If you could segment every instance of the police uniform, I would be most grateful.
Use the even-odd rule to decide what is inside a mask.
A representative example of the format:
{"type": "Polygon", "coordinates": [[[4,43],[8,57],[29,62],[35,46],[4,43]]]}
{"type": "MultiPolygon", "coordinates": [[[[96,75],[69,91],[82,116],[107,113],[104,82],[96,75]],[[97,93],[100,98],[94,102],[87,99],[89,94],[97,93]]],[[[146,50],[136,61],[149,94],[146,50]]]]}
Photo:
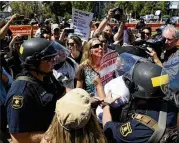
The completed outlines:
{"type": "MultiPolygon", "coordinates": [[[[161,85],[166,85],[165,78],[161,74],[162,68],[152,63],[144,61],[139,61],[134,65],[132,70],[130,70],[131,78],[126,77],[128,76],[123,75],[124,80],[129,90],[132,97],[132,100],[135,106],[135,111],[129,120],[124,123],[118,122],[118,123],[110,121],[104,125],[104,132],[107,138],[113,142],[122,143],[144,143],[148,141],[153,134],[158,128],[162,133],[164,128],[165,130],[164,123],[162,129],[158,127],[158,121],[160,126],[161,122],[165,123],[165,116],[160,115],[160,111],[166,114],[166,129],[170,128],[174,128],[177,124],[177,109],[174,105],[167,101],[163,100],[164,94],[161,89],[161,85]],[[163,121],[159,120],[159,117],[162,118],[163,121]]],[[[157,134],[158,138],[154,137],[152,140],[156,139],[157,143],[163,136],[157,134]]]]}
{"type": "Polygon", "coordinates": [[[20,48],[19,52],[19,56],[21,61],[24,66],[24,70],[22,72],[12,84],[12,85],[8,92],[6,101],[7,115],[9,130],[10,134],[17,133],[31,132],[40,131],[46,131],[51,123],[55,110],[56,100],[63,95],[65,91],[65,87],[58,83],[52,75],[52,71],[44,72],[39,69],[40,64],[43,59],[48,61],[48,59],[52,60],[57,54],[54,46],[59,46],[54,43],[42,38],[31,38],[31,39],[24,41],[20,48]],[[32,75],[32,70],[38,74],[43,75],[43,81],[39,80],[32,75]]]}
{"type": "MultiPolygon", "coordinates": [[[[106,123],[104,127],[104,132],[106,136],[110,141],[111,139],[113,143],[143,143],[147,142],[152,135],[154,131],[155,130],[153,130],[141,122],[140,123],[139,118],[135,118],[131,120],[128,120],[130,121],[124,123],[114,122],[111,121],[106,123]]],[[[176,126],[177,120],[176,122],[177,113],[176,108],[172,105],[168,105],[167,118],[167,128],[176,126]]],[[[156,121],[158,121],[159,113],[159,111],[157,111],[150,109],[152,110],[145,110],[135,111],[140,115],[148,115],[144,117],[147,117],[146,120],[151,118],[155,120],[156,121]]],[[[155,126],[155,125],[156,124],[152,125],[155,126]]]]}
{"type": "MultiPolygon", "coordinates": [[[[46,131],[48,128],[52,120],[54,113],[55,109],[56,101],[59,97],[55,95],[54,91],[58,90],[57,89],[53,89],[52,86],[47,90],[43,84],[42,82],[35,78],[34,78],[28,74],[24,74],[29,77],[30,77],[33,82],[31,82],[23,80],[18,80],[14,81],[14,82],[8,93],[6,102],[7,110],[7,115],[9,128],[9,132],[12,133],[30,132],[33,131],[46,131]]],[[[62,86],[57,88],[60,90],[61,94],[63,94],[65,90],[66,89],[62,86]]]]}

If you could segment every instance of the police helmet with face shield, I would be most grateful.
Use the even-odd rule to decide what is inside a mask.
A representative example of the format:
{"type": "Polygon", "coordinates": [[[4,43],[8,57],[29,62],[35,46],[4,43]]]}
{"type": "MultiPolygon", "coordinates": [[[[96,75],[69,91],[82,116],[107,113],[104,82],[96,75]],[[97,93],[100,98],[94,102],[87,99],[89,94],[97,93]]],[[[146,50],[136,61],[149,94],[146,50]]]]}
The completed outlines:
{"type": "Polygon", "coordinates": [[[121,65],[120,69],[122,69],[124,74],[123,73],[123,78],[126,84],[134,98],[142,98],[146,99],[163,97],[164,95],[161,89],[161,85],[163,85],[167,83],[167,75],[162,75],[161,77],[162,68],[148,61],[148,60],[141,57],[136,56],[126,53],[124,53],[120,55],[121,65]]]}
{"type": "Polygon", "coordinates": [[[56,44],[55,46],[54,42],[51,42],[43,38],[31,38],[31,39],[24,41],[19,50],[19,57],[22,63],[22,64],[26,69],[35,71],[39,73],[45,74],[47,74],[42,71],[39,70],[40,61],[43,60],[48,60],[54,58],[58,53],[58,52],[55,48],[56,44]]]}

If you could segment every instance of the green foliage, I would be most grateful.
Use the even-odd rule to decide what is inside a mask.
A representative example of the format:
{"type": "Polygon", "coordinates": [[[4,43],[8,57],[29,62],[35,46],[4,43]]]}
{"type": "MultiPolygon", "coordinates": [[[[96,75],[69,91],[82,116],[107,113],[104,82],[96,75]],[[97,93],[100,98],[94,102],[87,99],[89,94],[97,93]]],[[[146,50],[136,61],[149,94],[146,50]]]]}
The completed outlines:
{"type": "Polygon", "coordinates": [[[41,6],[39,2],[24,1],[18,2],[19,1],[14,1],[10,3],[10,6],[12,10],[12,14],[16,13],[22,15],[26,16],[24,17],[28,17],[33,13],[38,13],[41,6]]]}
{"type": "Polygon", "coordinates": [[[104,12],[106,14],[107,14],[110,8],[111,9],[115,7],[115,6],[113,2],[109,2],[105,5],[104,12]]]}
{"type": "Polygon", "coordinates": [[[93,8],[95,4],[95,2],[93,1],[72,1],[71,4],[72,2],[72,7],[77,9],[89,12],[92,12],[93,8]]]}
{"type": "Polygon", "coordinates": [[[4,11],[9,5],[9,1],[0,1],[0,11],[4,11]]]}

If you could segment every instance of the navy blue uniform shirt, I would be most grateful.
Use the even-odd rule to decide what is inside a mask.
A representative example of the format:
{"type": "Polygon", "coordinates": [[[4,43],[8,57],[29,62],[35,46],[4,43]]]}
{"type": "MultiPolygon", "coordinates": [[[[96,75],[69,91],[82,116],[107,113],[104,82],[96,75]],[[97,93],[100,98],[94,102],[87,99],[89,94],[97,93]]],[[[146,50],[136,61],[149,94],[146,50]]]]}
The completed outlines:
{"type": "Polygon", "coordinates": [[[61,94],[60,96],[55,95],[55,91],[57,90],[54,85],[45,86],[38,80],[34,78],[31,79],[37,83],[28,82],[30,81],[18,80],[14,81],[8,93],[6,102],[7,112],[7,116],[9,128],[9,132],[12,133],[20,133],[36,131],[46,131],[48,128],[53,118],[55,111],[56,100],[64,93],[65,89],[61,84],[58,88],[61,94]]]}
{"type": "MultiPolygon", "coordinates": [[[[132,119],[125,123],[113,122],[111,121],[106,123],[104,127],[104,132],[106,137],[114,143],[143,143],[147,142],[152,135],[153,134],[153,130],[134,119],[132,119]]],[[[171,108],[169,105],[168,109],[167,118],[167,127],[172,127],[176,125],[177,121],[176,122],[177,116],[177,110],[176,108],[172,106],[171,108]]],[[[149,110],[147,111],[141,111],[137,113],[142,114],[144,114],[152,118],[157,121],[158,121],[159,113],[159,111],[155,111],[149,110]]]]}

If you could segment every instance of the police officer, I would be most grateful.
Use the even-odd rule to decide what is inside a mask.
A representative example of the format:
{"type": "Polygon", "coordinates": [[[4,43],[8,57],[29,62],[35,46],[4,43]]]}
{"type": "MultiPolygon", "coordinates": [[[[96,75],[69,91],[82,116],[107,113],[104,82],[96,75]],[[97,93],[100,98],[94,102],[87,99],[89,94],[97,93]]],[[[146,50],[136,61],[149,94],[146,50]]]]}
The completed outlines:
{"type": "MultiPolygon", "coordinates": [[[[123,123],[117,122],[113,122],[110,111],[110,104],[115,101],[111,98],[105,98],[103,104],[103,122],[104,132],[107,138],[113,142],[121,143],[128,142],[133,143],[131,142],[139,143],[150,142],[154,143],[163,140],[167,139],[168,142],[173,142],[168,138],[164,138],[165,134],[162,139],[162,136],[166,128],[168,129],[172,127],[176,126],[177,115],[177,111],[176,107],[168,102],[163,100],[164,95],[160,87],[161,83],[165,84],[165,80],[161,80],[161,67],[149,62],[140,62],[135,65],[131,75],[132,75],[132,79],[125,77],[125,82],[129,89],[134,101],[135,107],[135,111],[131,118],[127,121],[123,123]],[[160,127],[162,122],[158,119],[162,117],[164,119],[162,125],[166,123],[166,127],[162,126],[162,129],[160,127]],[[164,112],[165,116],[160,115],[164,112]],[[159,129],[160,133],[157,132],[159,129]],[[150,137],[155,135],[153,138],[150,137]]],[[[171,136],[166,136],[169,137],[171,136]]]]}
{"type": "Polygon", "coordinates": [[[33,38],[23,42],[21,46],[19,51],[20,57],[20,61],[21,59],[24,68],[21,73],[13,83],[8,93],[6,102],[9,131],[12,139],[13,143],[35,143],[40,142],[44,132],[48,129],[54,114],[55,108],[56,100],[63,96],[66,91],[65,87],[58,83],[52,75],[52,73],[54,58],[57,54],[57,51],[55,50],[54,43],[42,38],[33,38]]]}

